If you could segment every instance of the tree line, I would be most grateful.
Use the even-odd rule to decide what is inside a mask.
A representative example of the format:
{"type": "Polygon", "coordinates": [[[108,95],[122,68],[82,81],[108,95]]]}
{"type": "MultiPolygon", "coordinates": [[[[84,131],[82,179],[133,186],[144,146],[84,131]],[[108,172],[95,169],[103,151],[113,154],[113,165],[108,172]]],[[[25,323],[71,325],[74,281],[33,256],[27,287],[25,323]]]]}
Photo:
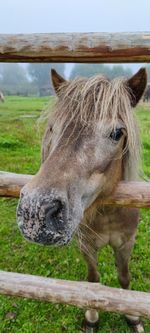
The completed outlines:
{"type": "MultiPolygon", "coordinates": [[[[24,66],[20,64],[10,64],[6,63],[4,64],[0,64],[0,88],[4,93],[6,95],[21,95],[25,96],[32,95],[40,96],[49,95],[53,95],[54,91],[53,90],[50,76],[50,72],[51,68],[55,68],[60,74],[65,77],[65,64],[28,64],[24,66]]],[[[131,69],[122,65],[116,65],[92,64],[74,64],[69,76],[69,79],[72,79],[76,76],[84,76],[89,77],[93,75],[99,74],[103,74],[109,78],[112,79],[116,77],[121,76],[129,77],[133,74],[131,69]]],[[[148,81],[150,81],[150,65],[147,65],[148,81]]]]}
{"type": "Polygon", "coordinates": [[[0,64],[0,88],[4,93],[6,95],[21,95],[25,96],[34,95],[40,96],[49,95],[53,95],[52,85],[50,75],[50,71],[52,67],[56,69],[61,75],[64,75],[65,64],[29,64],[24,66],[20,64],[14,64],[16,63],[11,64],[5,63],[7,64],[0,64]]]}

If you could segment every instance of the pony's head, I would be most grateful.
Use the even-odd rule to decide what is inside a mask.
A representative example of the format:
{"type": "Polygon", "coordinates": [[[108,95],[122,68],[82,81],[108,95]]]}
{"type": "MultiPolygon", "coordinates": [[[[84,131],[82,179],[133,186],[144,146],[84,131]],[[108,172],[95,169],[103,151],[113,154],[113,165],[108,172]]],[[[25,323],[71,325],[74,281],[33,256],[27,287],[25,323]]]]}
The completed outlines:
{"type": "Polygon", "coordinates": [[[68,243],[83,217],[86,210],[91,208],[98,198],[104,198],[111,194],[118,182],[122,179],[133,179],[136,175],[136,170],[139,154],[139,137],[137,127],[132,108],[136,106],[144,91],[146,84],[146,71],[142,68],[134,76],[129,79],[115,79],[111,81],[100,75],[89,78],[77,78],[71,81],[66,81],[52,69],[52,79],[55,90],[58,97],[53,114],[48,124],[43,141],[42,152],[42,164],[40,170],[28,184],[22,189],[17,214],[19,226],[24,236],[29,240],[44,244],[53,244],[60,245],[68,243]]]}

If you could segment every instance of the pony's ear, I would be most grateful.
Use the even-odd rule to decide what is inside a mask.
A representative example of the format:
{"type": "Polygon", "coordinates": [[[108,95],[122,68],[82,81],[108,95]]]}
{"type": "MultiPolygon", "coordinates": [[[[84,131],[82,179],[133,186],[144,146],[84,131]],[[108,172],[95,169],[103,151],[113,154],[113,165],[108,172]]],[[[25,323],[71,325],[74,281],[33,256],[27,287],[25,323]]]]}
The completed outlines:
{"type": "Polygon", "coordinates": [[[132,108],[133,106],[134,108],[139,101],[143,94],[147,84],[147,75],[146,70],[145,68],[141,68],[138,72],[127,81],[127,85],[129,89],[130,99],[132,108]]]}
{"type": "Polygon", "coordinates": [[[66,80],[61,76],[57,73],[55,69],[51,69],[51,78],[55,92],[56,92],[56,94],[58,93],[60,88],[62,84],[66,82],[66,80]]]}

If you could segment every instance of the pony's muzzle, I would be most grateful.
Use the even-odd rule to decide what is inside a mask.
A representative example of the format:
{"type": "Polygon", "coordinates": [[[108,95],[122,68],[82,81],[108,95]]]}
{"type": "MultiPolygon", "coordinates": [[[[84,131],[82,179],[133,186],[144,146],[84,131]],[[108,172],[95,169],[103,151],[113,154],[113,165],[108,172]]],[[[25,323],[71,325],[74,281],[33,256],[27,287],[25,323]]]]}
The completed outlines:
{"type": "Polygon", "coordinates": [[[28,194],[22,191],[19,202],[17,212],[17,217],[18,225],[21,231],[25,238],[31,241],[47,245],[57,244],[56,245],[66,244],[70,239],[67,228],[68,222],[68,209],[67,200],[65,200],[59,196],[54,195],[54,193],[38,193],[38,196],[33,196],[32,193],[28,194]]]}

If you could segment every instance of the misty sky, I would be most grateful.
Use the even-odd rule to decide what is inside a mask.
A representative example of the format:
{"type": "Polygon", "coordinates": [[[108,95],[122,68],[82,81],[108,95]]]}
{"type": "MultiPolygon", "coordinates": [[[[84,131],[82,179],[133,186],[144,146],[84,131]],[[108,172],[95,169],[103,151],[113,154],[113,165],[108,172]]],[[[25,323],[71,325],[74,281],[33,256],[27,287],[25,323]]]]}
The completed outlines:
{"type": "Polygon", "coordinates": [[[150,31],[150,0],[72,0],[26,0],[25,1],[19,0],[0,0],[0,33],[28,33],[71,32],[99,32],[144,31],[150,31]]]}
{"type": "Polygon", "coordinates": [[[109,32],[122,31],[146,31],[150,30],[150,0],[72,0],[23,0],[25,1],[17,0],[0,0],[0,33],[13,33],[56,32],[100,32],[105,31],[109,32]]]}

